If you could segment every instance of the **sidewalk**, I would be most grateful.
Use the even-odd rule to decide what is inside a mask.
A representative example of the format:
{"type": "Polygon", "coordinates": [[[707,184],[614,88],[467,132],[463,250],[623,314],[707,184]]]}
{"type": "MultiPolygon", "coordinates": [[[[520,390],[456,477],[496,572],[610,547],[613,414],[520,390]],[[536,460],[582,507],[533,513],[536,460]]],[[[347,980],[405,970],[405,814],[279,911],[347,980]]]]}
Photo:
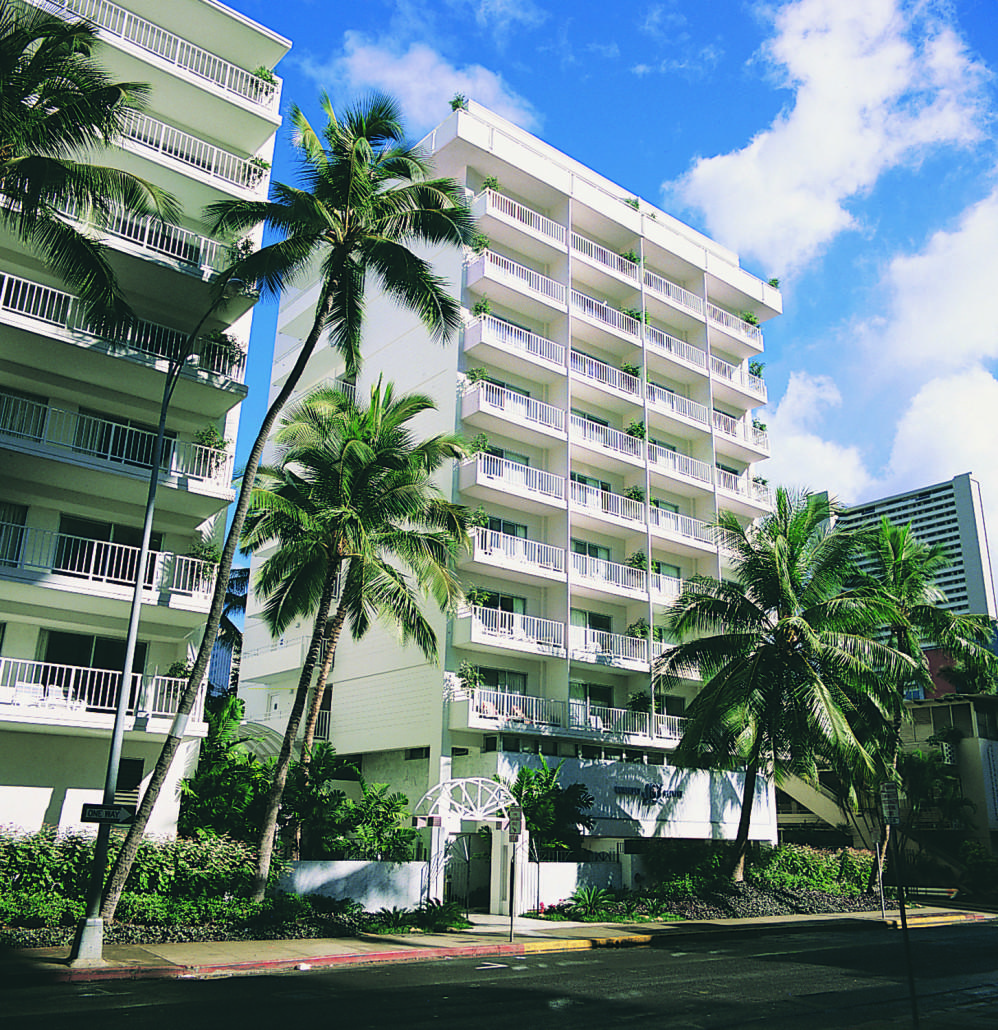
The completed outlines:
{"type": "MultiPolygon", "coordinates": [[[[13,961],[25,976],[43,978],[57,983],[113,979],[196,978],[327,968],[345,965],[422,961],[463,957],[527,955],[535,953],[649,945],[657,938],[676,940],[707,934],[796,932],[836,927],[880,929],[886,928],[879,912],[791,916],[633,924],[558,922],[519,918],[515,922],[513,943],[509,942],[509,917],[472,914],[473,929],[445,934],[367,935],[352,938],[127,945],[107,945],[104,950],[105,965],[95,968],[68,968],[68,948],[32,949],[15,953],[13,961]]],[[[927,906],[909,915],[909,927],[994,918],[991,914],[927,906]]],[[[897,912],[888,912],[887,927],[897,921],[897,912]]]]}

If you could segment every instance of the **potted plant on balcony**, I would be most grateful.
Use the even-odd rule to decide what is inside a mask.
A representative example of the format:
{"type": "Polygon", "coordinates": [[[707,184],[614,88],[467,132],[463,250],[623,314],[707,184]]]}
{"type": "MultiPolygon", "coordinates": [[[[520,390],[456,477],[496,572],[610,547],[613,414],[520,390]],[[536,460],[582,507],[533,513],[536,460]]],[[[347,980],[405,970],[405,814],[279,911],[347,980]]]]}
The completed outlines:
{"type": "Polygon", "coordinates": [[[465,599],[470,607],[484,607],[493,592],[483,588],[476,587],[472,585],[467,588],[465,592],[465,599]]]}
{"type": "Polygon", "coordinates": [[[642,440],[646,439],[646,427],[644,421],[640,420],[632,420],[625,430],[626,435],[642,440]]]}
{"type": "Polygon", "coordinates": [[[490,446],[490,441],[485,433],[479,433],[466,444],[466,451],[469,457],[487,452],[490,446]]]}
{"type": "Polygon", "coordinates": [[[765,363],[754,359],[749,362],[749,374],[757,378],[763,378],[763,371],[766,366],[765,363]]]}
{"type": "Polygon", "coordinates": [[[649,324],[649,316],[647,312],[643,312],[638,308],[623,307],[620,309],[621,313],[639,322],[644,322],[645,324],[649,324]]]}
{"type": "Polygon", "coordinates": [[[189,661],[185,660],[177,660],[170,665],[165,674],[168,678],[188,679],[193,667],[189,661]]]}
{"type": "Polygon", "coordinates": [[[209,368],[209,371],[223,371],[227,373],[231,368],[239,363],[244,356],[244,351],[236,337],[221,330],[214,330],[200,338],[220,357],[219,368],[209,368]]]}
{"type": "Polygon", "coordinates": [[[768,280],[768,284],[771,288],[778,289],[780,285],[780,279],[776,277],[773,277],[768,280]]]}
{"type": "Polygon", "coordinates": [[[483,367],[468,368],[465,372],[465,377],[470,386],[471,385],[490,380],[487,370],[483,367]]]}
{"type": "Polygon", "coordinates": [[[760,321],[757,315],[750,311],[742,311],[739,315],[742,321],[754,327],[759,327],[760,321]]]}
{"type": "Polygon", "coordinates": [[[226,460],[227,450],[231,442],[223,437],[215,425],[209,423],[194,436],[200,446],[211,452],[208,458],[211,474],[217,473],[226,460]]]}
{"type": "Polygon", "coordinates": [[[489,235],[479,232],[472,237],[471,248],[476,255],[481,255],[484,251],[489,249],[491,241],[489,235]]]}
{"type": "Polygon", "coordinates": [[[491,315],[492,311],[490,303],[488,299],[484,297],[475,302],[472,308],[472,313],[476,318],[491,315]]]}
{"type": "Polygon", "coordinates": [[[253,70],[252,74],[256,77],[269,85],[276,86],[278,81],[273,71],[264,66],[259,66],[253,70]]]}
{"type": "Polygon", "coordinates": [[[635,197],[630,197],[626,198],[622,198],[624,203],[636,210],[638,210],[640,206],[639,198],[635,197]]]}
{"type": "Polygon", "coordinates": [[[761,421],[760,419],[753,417],[752,422],[753,429],[757,430],[759,432],[767,432],[767,424],[761,421]]]}
{"type": "Polygon", "coordinates": [[[640,366],[629,362],[621,362],[620,367],[621,371],[633,377],[640,378],[641,372],[640,366]]]}
{"type": "Polygon", "coordinates": [[[452,111],[463,110],[467,110],[468,100],[467,96],[457,91],[453,96],[449,102],[452,111]]]}
{"type": "Polygon", "coordinates": [[[633,249],[625,252],[621,252],[618,256],[634,264],[640,264],[640,257],[633,249]]]}
{"type": "Polygon", "coordinates": [[[480,668],[467,661],[463,661],[460,665],[458,671],[458,677],[462,688],[469,692],[481,688],[483,684],[480,668]]]}
{"type": "Polygon", "coordinates": [[[265,159],[258,156],[253,156],[248,161],[247,185],[254,188],[263,179],[265,172],[271,168],[271,164],[265,159]]]}
{"type": "Polygon", "coordinates": [[[648,560],[645,551],[637,551],[625,558],[625,564],[634,569],[644,571],[648,571],[648,560]]]}
{"type": "Polygon", "coordinates": [[[489,525],[490,517],[483,505],[479,505],[478,508],[470,512],[467,517],[467,522],[470,527],[479,528],[487,528],[489,525]]]}
{"type": "Polygon", "coordinates": [[[643,488],[638,486],[632,486],[624,489],[624,496],[632,500],[643,504],[645,500],[645,492],[643,488]]]}
{"type": "Polygon", "coordinates": [[[501,192],[501,187],[499,181],[495,176],[490,175],[484,177],[482,183],[482,191],[491,190],[495,192],[501,192]]]}

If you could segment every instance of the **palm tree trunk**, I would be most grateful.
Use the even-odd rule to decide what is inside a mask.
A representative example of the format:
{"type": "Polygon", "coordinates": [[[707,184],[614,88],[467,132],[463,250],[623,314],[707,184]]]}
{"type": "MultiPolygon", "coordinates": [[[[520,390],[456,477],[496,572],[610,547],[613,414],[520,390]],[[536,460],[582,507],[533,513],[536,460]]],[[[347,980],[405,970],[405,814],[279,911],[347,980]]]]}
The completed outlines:
{"type": "Polygon", "coordinates": [[[314,322],[297,360],[284,385],[270,406],[258,432],[245,467],[237,505],[220,561],[211,606],[195,664],[178,704],[177,715],[162,749],[136,814],[117,857],[106,885],[101,915],[107,923],[113,920],[118,901],[133,864],[153,810],[183,738],[189,716],[206,672],[224,609],[229,576],[250,501],[250,497],[263,451],[277,417],[296,387],[332,310],[334,282],[330,278],[318,304],[314,322]]]}
{"type": "Polygon", "coordinates": [[[733,848],[731,878],[733,882],[742,882],[744,878],[744,870],[751,816],[758,773],[758,758],[754,757],[746,769],[739,824],[733,848]]]}
{"type": "Polygon", "coordinates": [[[290,715],[266,800],[258,846],[257,863],[252,887],[251,900],[258,903],[263,900],[269,874],[276,833],[278,812],[286,783],[294,742],[298,733],[312,677],[321,649],[324,630],[336,585],[336,569],[331,566],[327,574],[306,659],[301,672],[294,702],[290,715]]]}

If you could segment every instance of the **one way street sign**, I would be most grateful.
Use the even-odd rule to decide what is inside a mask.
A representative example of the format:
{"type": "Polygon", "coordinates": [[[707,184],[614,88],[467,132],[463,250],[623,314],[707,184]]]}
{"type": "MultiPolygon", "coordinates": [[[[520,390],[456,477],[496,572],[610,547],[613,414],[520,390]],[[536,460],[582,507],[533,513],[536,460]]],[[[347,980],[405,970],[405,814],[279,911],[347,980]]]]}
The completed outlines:
{"type": "Polygon", "coordinates": [[[129,824],[133,821],[136,811],[136,807],[122,805],[106,806],[99,804],[91,804],[85,803],[82,810],[81,821],[88,823],[109,823],[123,825],[129,824]]]}

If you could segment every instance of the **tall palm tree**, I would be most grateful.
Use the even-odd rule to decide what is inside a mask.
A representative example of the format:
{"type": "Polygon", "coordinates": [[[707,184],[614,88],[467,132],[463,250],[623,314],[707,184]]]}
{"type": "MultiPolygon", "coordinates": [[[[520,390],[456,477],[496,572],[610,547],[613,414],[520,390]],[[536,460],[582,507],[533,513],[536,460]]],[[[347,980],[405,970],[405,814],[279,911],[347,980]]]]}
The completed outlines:
{"type": "Polygon", "coordinates": [[[374,618],[397,630],[401,644],[415,643],[429,662],[437,658],[437,636],[419,608],[418,591],[429,593],[442,611],[452,607],[462,593],[448,566],[458,547],[468,545],[466,510],[443,499],[430,479],[446,460],[464,456],[457,436],[441,435],[417,441],[411,426],[413,419],[436,406],[426,395],[399,395],[379,381],[371,390],[369,406],[359,408],[333,388],[319,388],[288,413],[276,437],[280,460],[276,466],[260,469],[241,543],[250,553],[277,542],[277,550],[262,563],[255,588],[266,599],[262,616],[275,637],[302,616],[313,618],[313,632],[273,776],[260,834],[254,898],[261,900],[267,882],[280,804],[313,673],[324,647],[324,654],[311,703],[301,761],[308,765],[318,712],[341,631],[348,624],[354,640],[364,637],[374,618]]]}
{"type": "Polygon", "coordinates": [[[116,207],[137,214],[159,213],[172,220],[179,213],[176,201],[159,187],[127,172],[91,163],[92,155],[109,149],[121,136],[129,113],[142,103],[150,90],[148,84],[111,81],[94,56],[99,43],[96,28],[88,23],[68,21],[17,0],[0,0],[0,223],[38,253],[82,300],[94,328],[111,329],[132,317],[98,236],[116,207]]]}
{"type": "Polygon", "coordinates": [[[460,187],[453,180],[432,177],[424,154],[406,142],[397,101],[377,93],[338,118],[325,95],[321,102],[329,122],[318,134],[296,106],[290,115],[301,172],[301,187],[272,182],[269,201],[230,201],[214,207],[215,230],[236,233],[264,221],[279,239],[230,268],[224,277],[259,283],[262,292],[274,294],[318,266],[321,286],[311,328],[287,378],[268,409],[248,457],[233,518],[223,549],[215,588],[198,656],[178,704],[178,716],[163,746],[146,791],[109,877],[102,912],[103,919],[111,920],[154,805],[182,740],[183,730],[203,679],[224,607],[225,590],[264,447],[281,410],[293,392],[322,334],[342,354],[350,372],[359,368],[364,287],[370,273],[396,302],[416,315],[443,343],[460,325],[460,305],[446,292],[446,285],[411,248],[423,245],[470,245],[474,226],[460,187]]]}
{"type": "Polygon", "coordinates": [[[667,615],[667,627],[680,642],[667,650],[656,666],[668,690],[696,671],[704,685],[689,707],[687,728],[672,760],[687,767],[745,769],[739,822],[732,857],[732,879],[743,880],[751,813],[759,774],[781,783],[790,774],[816,781],[818,758],[844,754],[866,764],[871,761],[849,722],[859,696],[886,717],[885,683],[914,668],[912,661],[875,638],[889,605],[872,596],[860,596],[845,589],[855,545],[851,536],[827,529],[832,507],[825,497],[777,489],[775,511],[747,528],[728,512],[718,517],[719,542],[728,550],[737,581],[725,582],[699,577],[690,582],[667,615]]]}

